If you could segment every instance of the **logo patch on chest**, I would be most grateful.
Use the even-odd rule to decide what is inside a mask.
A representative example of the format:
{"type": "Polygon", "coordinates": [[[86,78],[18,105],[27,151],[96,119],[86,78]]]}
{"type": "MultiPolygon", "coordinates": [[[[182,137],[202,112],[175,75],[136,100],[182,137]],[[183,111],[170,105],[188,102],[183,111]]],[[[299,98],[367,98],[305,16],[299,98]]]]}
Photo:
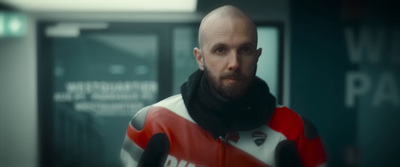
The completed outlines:
{"type": "Polygon", "coordinates": [[[267,137],[267,135],[265,133],[256,131],[257,132],[253,132],[252,134],[252,138],[256,145],[258,146],[262,145],[265,141],[267,137]]]}

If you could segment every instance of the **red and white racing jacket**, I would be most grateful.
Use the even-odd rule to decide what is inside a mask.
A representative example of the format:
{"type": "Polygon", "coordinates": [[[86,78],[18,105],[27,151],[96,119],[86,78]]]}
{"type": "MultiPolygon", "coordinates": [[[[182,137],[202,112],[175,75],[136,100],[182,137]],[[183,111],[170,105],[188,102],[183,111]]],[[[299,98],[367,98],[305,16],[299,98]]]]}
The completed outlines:
{"type": "MultiPolygon", "coordinates": [[[[324,150],[319,137],[308,132],[309,122],[288,108],[284,107],[277,107],[274,112],[269,122],[255,129],[247,131],[239,131],[235,133],[230,133],[217,139],[213,138],[211,133],[198,126],[188,113],[181,95],[175,95],[148,107],[144,108],[138,112],[130,123],[128,128],[121,152],[121,158],[126,166],[137,166],[144,159],[145,149],[164,147],[159,145],[160,141],[154,140],[157,143],[153,146],[148,146],[149,141],[157,134],[163,134],[167,140],[166,145],[165,156],[163,162],[164,166],[171,167],[237,167],[279,166],[277,163],[283,164],[278,156],[288,150],[283,146],[288,143],[293,145],[296,149],[298,155],[303,166],[309,167],[324,166],[326,159],[324,150]]],[[[148,156],[150,162],[152,156],[148,156]]]]}

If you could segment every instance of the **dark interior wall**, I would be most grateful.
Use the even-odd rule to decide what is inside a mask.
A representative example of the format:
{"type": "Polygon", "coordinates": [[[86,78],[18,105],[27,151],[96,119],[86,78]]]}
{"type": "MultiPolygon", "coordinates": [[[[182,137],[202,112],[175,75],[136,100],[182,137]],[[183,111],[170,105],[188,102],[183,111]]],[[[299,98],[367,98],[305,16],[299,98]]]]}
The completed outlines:
{"type": "Polygon", "coordinates": [[[400,126],[399,69],[400,62],[399,41],[399,12],[396,8],[396,3],[387,1],[370,1],[364,0],[342,1],[296,0],[291,2],[290,15],[291,32],[290,44],[291,56],[290,67],[291,79],[290,96],[291,106],[295,111],[311,120],[317,126],[326,149],[328,156],[329,166],[400,166],[396,156],[400,148],[398,140],[399,135],[395,133],[400,126]]]}

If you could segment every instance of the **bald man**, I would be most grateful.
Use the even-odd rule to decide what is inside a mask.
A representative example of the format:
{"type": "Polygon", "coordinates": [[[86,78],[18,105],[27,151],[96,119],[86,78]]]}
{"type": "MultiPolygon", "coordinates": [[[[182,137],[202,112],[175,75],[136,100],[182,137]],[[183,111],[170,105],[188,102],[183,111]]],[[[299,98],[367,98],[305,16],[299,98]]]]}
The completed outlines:
{"type": "Polygon", "coordinates": [[[237,166],[241,167],[276,166],[323,166],[325,162],[325,154],[318,134],[311,123],[286,107],[276,107],[276,102],[266,83],[255,76],[258,59],[262,52],[261,48],[257,49],[257,33],[255,25],[251,18],[234,6],[224,6],[214,10],[204,17],[199,28],[199,47],[194,48],[193,52],[199,67],[181,87],[181,94],[175,95],[140,110],[133,118],[129,125],[121,152],[121,158],[126,166],[208,167],[228,167],[237,166]]]}

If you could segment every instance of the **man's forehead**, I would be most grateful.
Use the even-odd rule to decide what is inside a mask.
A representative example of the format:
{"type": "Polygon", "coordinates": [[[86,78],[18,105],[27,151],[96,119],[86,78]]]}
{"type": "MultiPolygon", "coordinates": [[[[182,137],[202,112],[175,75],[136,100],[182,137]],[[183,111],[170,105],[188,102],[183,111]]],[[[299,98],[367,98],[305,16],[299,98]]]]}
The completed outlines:
{"type": "Polygon", "coordinates": [[[255,41],[250,39],[246,40],[238,41],[225,40],[222,38],[218,38],[220,39],[216,39],[208,41],[205,44],[205,49],[213,49],[219,47],[228,47],[237,48],[247,46],[251,47],[255,47],[257,45],[253,42],[255,41]]]}
{"type": "MultiPolygon", "coordinates": [[[[250,20],[249,20],[245,18],[226,17],[220,16],[216,16],[209,19],[208,20],[204,25],[204,28],[206,28],[218,26],[223,26],[227,28],[246,28],[250,29],[252,24],[251,24],[250,20]]],[[[218,27],[221,28],[223,27],[218,27]]]]}
{"type": "Polygon", "coordinates": [[[203,33],[204,42],[209,42],[214,43],[231,39],[232,40],[237,39],[244,40],[244,42],[254,42],[255,34],[256,33],[254,27],[250,26],[247,21],[243,19],[224,19],[220,20],[216,19],[217,20],[212,20],[215,22],[209,22],[209,24],[205,25],[203,33]]]}
{"type": "Polygon", "coordinates": [[[253,42],[255,34],[251,31],[233,30],[227,30],[213,29],[216,31],[211,30],[206,32],[204,36],[206,41],[212,42],[214,43],[229,40],[239,40],[245,42],[253,42]]]}
{"type": "Polygon", "coordinates": [[[250,18],[243,14],[234,14],[223,12],[217,12],[215,13],[211,13],[205,17],[202,21],[201,26],[204,28],[220,23],[226,24],[238,22],[241,22],[247,25],[253,25],[252,21],[250,18]]]}

